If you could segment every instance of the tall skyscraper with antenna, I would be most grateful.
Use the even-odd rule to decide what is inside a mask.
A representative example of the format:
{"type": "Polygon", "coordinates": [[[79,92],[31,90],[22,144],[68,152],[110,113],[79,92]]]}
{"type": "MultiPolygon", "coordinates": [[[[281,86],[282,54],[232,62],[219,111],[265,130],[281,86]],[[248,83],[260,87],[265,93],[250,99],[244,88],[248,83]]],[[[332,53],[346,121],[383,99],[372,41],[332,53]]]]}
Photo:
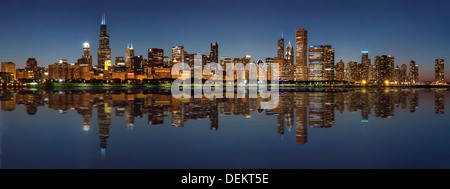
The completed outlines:
{"type": "Polygon", "coordinates": [[[107,35],[107,31],[106,20],[105,15],[103,15],[100,28],[99,42],[98,55],[97,69],[100,71],[103,71],[106,59],[107,60],[111,60],[111,50],[109,47],[109,36],[107,35]]]}
{"type": "Polygon", "coordinates": [[[285,53],[285,57],[284,55],[285,61],[285,68],[284,72],[285,76],[288,81],[293,81],[294,79],[294,51],[292,46],[289,40],[287,47],[286,45],[285,53]]]}
{"type": "Polygon", "coordinates": [[[284,39],[282,34],[282,38],[278,40],[277,53],[279,59],[284,59],[284,39]]]}
{"type": "Polygon", "coordinates": [[[368,81],[370,80],[370,75],[371,59],[369,59],[368,51],[365,47],[365,49],[361,51],[362,56],[361,59],[361,70],[359,70],[360,74],[360,80],[363,81],[363,80],[368,81]]]}
{"type": "Polygon", "coordinates": [[[132,59],[135,55],[134,49],[132,44],[131,43],[131,47],[127,44],[126,54],[125,61],[125,65],[129,68],[131,68],[132,60],[132,59]]]}

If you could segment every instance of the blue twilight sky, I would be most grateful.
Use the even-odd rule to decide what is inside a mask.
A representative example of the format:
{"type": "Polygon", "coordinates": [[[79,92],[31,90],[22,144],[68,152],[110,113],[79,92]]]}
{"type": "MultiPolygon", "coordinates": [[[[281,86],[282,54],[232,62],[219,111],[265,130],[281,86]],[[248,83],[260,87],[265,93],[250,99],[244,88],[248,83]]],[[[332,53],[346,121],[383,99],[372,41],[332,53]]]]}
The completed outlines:
{"type": "MultiPolygon", "coordinates": [[[[346,63],[353,59],[360,61],[362,48],[367,47],[371,59],[377,55],[390,54],[395,57],[396,65],[409,64],[410,60],[415,60],[420,67],[420,80],[434,80],[434,60],[441,57],[450,61],[450,1],[389,1],[385,0],[369,1],[361,0],[357,1],[277,0],[196,0],[138,1],[115,0],[101,1],[69,0],[43,0],[39,1],[5,0],[0,3],[0,62],[11,61],[23,68],[28,57],[36,57],[39,66],[45,66],[64,58],[73,63],[82,56],[82,43],[86,41],[91,44],[91,53],[96,65],[99,29],[102,14],[105,12],[112,57],[124,56],[127,43],[133,43],[137,55],[147,56],[147,48],[164,48],[166,56],[171,56],[171,46],[183,45],[188,53],[200,52],[205,54],[209,53],[210,42],[219,42],[219,56],[242,57],[248,53],[254,60],[276,56],[277,41],[283,32],[286,43],[290,41],[295,45],[295,30],[301,28],[308,30],[308,45],[330,44],[336,49],[336,62],[342,59],[346,63]]],[[[446,81],[450,80],[450,68],[446,65],[446,81]]]]}

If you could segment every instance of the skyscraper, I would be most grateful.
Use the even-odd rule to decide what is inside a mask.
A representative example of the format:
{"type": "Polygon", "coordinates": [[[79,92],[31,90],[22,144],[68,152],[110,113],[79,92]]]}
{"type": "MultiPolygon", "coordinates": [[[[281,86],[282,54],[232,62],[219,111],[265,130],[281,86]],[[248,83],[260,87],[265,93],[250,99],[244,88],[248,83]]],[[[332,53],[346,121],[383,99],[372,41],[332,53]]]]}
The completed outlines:
{"type": "Polygon", "coordinates": [[[444,78],[444,59],[440,58],[435,60],[435,80],[436,84],[443,84],[445,83],[444,78]]]}
{"type": "Polygon", "coordinates": [[[152,49],[148,49],[148,63],[150,67],[154,67],[161,68],[163,67],[164,51],[163,49],[153,48],[152,49]]]}
{"type": "Polygon", "coordinates": [[[279,59],[284,59],[284,38],[282,38],[278,40],[277,51],[278,55],[277,53],[279,59]]]}
{"type": "Polygon", "coordinates": [[[407,82],[407,68],[406,64],[402,64],[400,70],[400,81],[398,82],[402,83],[407,82]]]}
{"type": "Polygon", "coordinates": [[[13,74],[13,77],[15,81],[16,79],[16,67],[15,63],[11,62],[2,62],[1,65],[1,72],[3,72],[13,74]]]}
{"type": "Polygon", "coordinates": [[[379,85],[383,85],[388,84],[392,81],[394,80],[394,57],[390,55],[383,55],[380,57],[381,56],[377,56],[375,57],[375,61],[377,76],[377,84],[379,85]]]}
{"type": "Polygon", "coordinates": [[[142,63],[143,59],[142,55],[138,55],[140,56],[136,56],[131,59],[132,64],[131,65],[131,69],[134,73],[136,75],[142,75],[143,73],[143,65],[142,63]]]}
{"type": "Polygon", "coordinates": [[[219,57],[218,54],[218,46],[217,42],[213,42],[215,43],[211,43],[211,50],[209,56],[209,62],[212,62],[219,63],[218,60],[219,62],[218,57],[219,57]]]}
{"type": "Polygon", "coordinates": [[[89,43],[85,42],[83,45],[83,54],[80,60],[79,58],[76,64],[82,66],[88,66],[90,69],[92,66],[92,56],[90,54],[90,47],[89,43]]]}
{"type": "Polygon", "coordinates": [[[401,71],[399,66],[396,66],[394,69],[393,73],[391,74],[393,74],[391,78],[392,82],[399,83],[400,81],[400,71],[401,71]]]}
{"type": "Polygon", "coordinates": [[[370,72],[369,72],[371,64],[371,59],[368,58],[368,52],[367,50],[363,50],[362,52],[361,50],[362,55],[361,62],[362,66],[361,64],[360,76],[360,80],[364,80],[366,81],[370,80],[370,72]]]}
{"type": "Polygon", "coordinates": [[[293,81],[294,79],[294,55],[293,48],[290,42],[290,40],[288,44],[286,47],[285,54],[284,58],[285,58],[284,72],[285,78],[289,81],[293,81]]]}
{"type": "Polygon", "coordinates": [[[132,59],[135,55],[134,48],[133,50],[133,46],[131,43],[131,47],[127,44],[126,54],[125,59],[125,65],[130,68],[131,68],[133,63],[132,60],[132,59]]]}
{"type": "Polygon", "coordinates": [[[310,46],[309,51],[309,72],[308,74],[309,80],[317,81],[334,80],[334,48],[331,47],[331,45],[321,45],[319,46],[310,46]]]}
{"type": "Polygon", "coordinates": [[[392,81],[394,81],[395,80],[394,75],[395,75],[394,72],[395,70],[394,57],[390,55],[388,55],[387,58],[387,64],[389,71],[389,76],[388,78],[392,81]]]}
{"type": "Polygon", "coordinates": [[[358,65],[356,61],[357,60],[351,60],[353,61],[349,61],[347,65],[347,76],[348,76],[347,80],[350,82],[355,82],[357,81],[358,73],[357,65],[358,65]]]}
{"type": "Polygon", "coordinates": [[[321,47],[324,49],[324,66],[325,80],[328,81],[335,80],[335,62],[334,58],[335,54],[335,49],[330,45],[326,45],[321,47]]]}
{"type": "Polygon", "coordinates": [[[26,64],[25,70],[26,74],[26,78],[29,79],[37,79],[39,78],[39,74],[37,74],[38,68],[37,64],[37,60],[34,58],[28,58],[26,64]]]}
{"type": "Polygon", "coordinates": [[[317,46],[310,46],[309,51],[309,72],[308,74],[309,80],[319,81],[323,81],[324,79],[324,54],[323,49],[319,46],[315,45],[317,46]]]}
{"type": "Polygon", "coordinates": [[[109,37],[107,34],[107,29],[105,15],[103,15],[100,28],[99,42],[98,55],[97,69],[101,71],[103,71],[103,70],[105,66],[105,61],[107,60],[111,60],[111,50],[109,47],[109,37]]]}
{"type": "Polygon", "coordinates": [[[298,81],[303,81],[308,80],[307,58],[307,52],[308,48],[307,43],[307,30],[302,29],[298,29],[297,31],[296,29],[296,48],[295,53],[296,51],[295,58],[296,58],[295,63],[295,80],[298,81]]]}
{"type": "Polygon", "coordinates": [[[419,73],[419,66],[417,65],[415,65],[415,70],[414,68],[415,73],[414,77],[415,83],[418,83],[419,73]]]}
{"type": "Polygon", "coordinates": [[[184,62],[184,46],[176,46],[172,47],[172,62],[175,63],[184,62]]]}
{"type": "Polygon", "coordinates": [[[416,62],[412,60],[410,63],[410,65],[409,80],[410,84],[417,84],[418,80],[418,66],[414,63],[416,62]]]}
{"type": "Polygon", "coordinates": [[[118,66],[125,66],[125,61],[124,57],[116,57],[115,60],[115,65],[118,66]]]}
{"type": "Polygon", "coordinates": [[[37,60],[34,58],[28,58],[27,60],[25,69],[29,70],[33,70],[33,69],[37,68],[37,60]]]}
{"type": "Polygon", "coordinates": [[[336,65],[336,80],[339,81],[343,81],[345,80],[344,73],[345,65],[343,61],[341,59],[340,62],[339,61],[336,65]]]}

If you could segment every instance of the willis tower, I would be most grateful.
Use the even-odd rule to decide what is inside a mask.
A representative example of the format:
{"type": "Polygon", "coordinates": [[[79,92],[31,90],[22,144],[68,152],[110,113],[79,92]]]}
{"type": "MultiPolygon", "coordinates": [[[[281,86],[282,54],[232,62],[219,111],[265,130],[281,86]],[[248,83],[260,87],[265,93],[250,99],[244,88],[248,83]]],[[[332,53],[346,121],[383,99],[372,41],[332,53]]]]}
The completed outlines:
{"type": "Polygon", "coordinates": [[[109,37],[107,34],[107,28],[106,24],[105,15],[103,15],[100,28],[99,42],[98,55],[97,69],[100,71],[103,71],[105,66],[105,61],[107,60],[111,60],[111,50],[109,47],[109,37]]]}

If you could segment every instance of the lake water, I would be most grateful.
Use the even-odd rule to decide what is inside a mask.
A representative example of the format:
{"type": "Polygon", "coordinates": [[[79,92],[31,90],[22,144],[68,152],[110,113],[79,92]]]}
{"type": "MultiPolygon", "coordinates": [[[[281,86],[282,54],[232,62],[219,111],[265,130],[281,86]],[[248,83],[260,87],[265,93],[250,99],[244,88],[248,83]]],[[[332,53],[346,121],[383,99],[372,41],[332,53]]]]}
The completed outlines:
{"type": "Polygon", "coordinates": [[[30,168],[83,168],[94,169],[117,168],[164,168],[190,168],[259,169],[274,168],[287,169],[310,168],[450,168],[450,115],[444,108],[449,106],[449,92],[443,89],[393,88],[351,88],[334,90],[304,90],[300,92],[281,92],[278,106],[274,109],[261,109],[260,103],[265,100],[260,98],[186,99],[177,99],[172,97],[170,92],[144,89],[104,90],[1,90],[0,133],[0,168],[7,169],[30,168]]]}

